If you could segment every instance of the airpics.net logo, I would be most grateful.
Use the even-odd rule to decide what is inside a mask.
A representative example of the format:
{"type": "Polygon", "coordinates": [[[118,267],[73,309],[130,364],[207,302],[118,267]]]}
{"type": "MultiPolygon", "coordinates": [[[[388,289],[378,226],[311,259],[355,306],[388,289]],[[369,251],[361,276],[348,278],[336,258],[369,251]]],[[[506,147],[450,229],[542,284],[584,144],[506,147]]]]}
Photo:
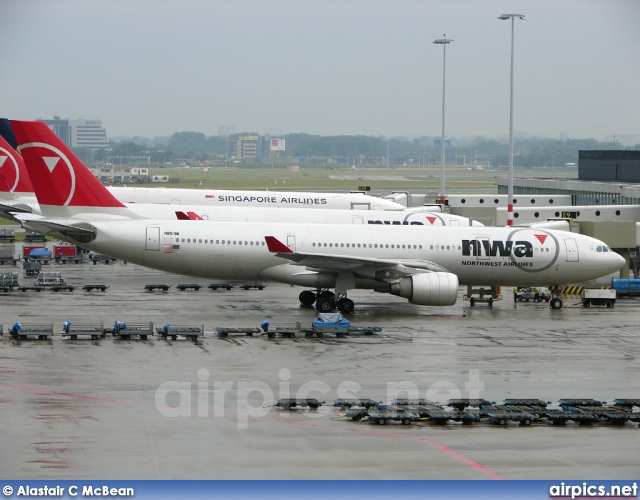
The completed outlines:
{"type": "Polygon", "coordinates": [[[630,484],[622,485],[612,484],[608,485],[598,484],[590,484],[586,482],[579,484],[567,484],[563,482],[558,485],[552,485],[549,489],[549,498],[559,499],[560,498],[564,499],[603,498],[616,498],[620,499],[633,498],[637,498],[638,494],[638,489],[636,481],[630,484]]]}

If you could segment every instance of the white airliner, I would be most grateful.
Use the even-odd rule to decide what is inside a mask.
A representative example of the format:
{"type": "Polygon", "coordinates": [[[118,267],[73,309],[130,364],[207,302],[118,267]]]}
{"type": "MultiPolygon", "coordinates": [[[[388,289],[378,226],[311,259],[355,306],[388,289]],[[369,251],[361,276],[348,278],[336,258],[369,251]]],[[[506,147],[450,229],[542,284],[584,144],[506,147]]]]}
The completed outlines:
{"type": "MultiPolygon", "coordinates": [[[[12,125],[44,215],[60,217],[63,211],[68,218],[52,218],[25,222],[26,226],[139,265],[187,275],[230,280],[271,280],[316,289],[303,291],[298,299],[309,306],[315,301],[318,310],[327,311],[336,306],[343,312],[352,312],[355,303],[346,296],[349,289],[366,288],[404,297],[414,304],[446,306],[456,303],[459,285],[556,285],[592,279],[612,273],[624,266],[625,260],[597,239],[572,233],[521,228],[474,227],[456,228],[384,227],[375,224],[355,225],[276,223],[238,223],[185,220],[172,221],[147,219],[124,205],[108,192],[84,166],[72,163],[72,153],[64,145],[52,146],[58,139],[43,122],[11,121],[12,125]]],[[[562,306],[560,299],[554,298],[551,304],[555,309],[562,306]]]]}
{"type": "MultiPolygon", "coordinates": [[[[172,193],[172,198],[181,200],[179,205],[171,204],[169,198],[150,198],[164,202],[135,203],[132,207],[138,212],[149,217],[161,219],[183,219],[244,222],[288,222],[334,224],[366,224],[440,226],[484,226],[476,221],[471,221],[465,217],[430,211],[425,207],[408,211],[388,210],[316,210],[312,211],[295,208],[281,208],[272,204],[264,204],[260,206],[226,206],[222,204],[196,205],[185,204],[188,199],[202,199],[203,190],[159,189],[150,189],[145,191],[160,193],[172,193]]],[[[3,118],[0,122],[0,211],[6,218],[13,218],[12,212],[32,213],[37,215],[41,213],[30,179],[22,158],[1,135],[9,136],[14,141],[13,132],[7,128],[9,121],[3,118]]],[[[125,202],[131,193],[140,193],[139,188],[107,188],[121,201],[125,202]]],[[[236,197],[248,197],[248,191],[224,191],[236,193],[236,197]]],[[[329,203],[342,202],[347,198],[336,198],[329,203]]],[[[83,163],[74,155],[72,161],[77,164],[83,163]]],[[[379,199],[367,195],[364,200],[379,199]]],[[[360,199],[360,195],[353,193],[354,199],[360,199]]],[[[321,200],[325,200],[325,194],[319,194],[321,200]]],[[[63,143],[59,141],[55,146],[63,143]]]]}
{"type": "Polygon", "coordinates": [[[363,193],[337,193],[266,191],[252,191],[164,188],[116,187],[108,187],[109,191],[118,199],[126,203],[134,203],[206,205],[225,207],[239,206],[250,207],[312,208],[321,209],[364,210],[387,211],[405,210],[405,207],[395,202],[363,193]]]}

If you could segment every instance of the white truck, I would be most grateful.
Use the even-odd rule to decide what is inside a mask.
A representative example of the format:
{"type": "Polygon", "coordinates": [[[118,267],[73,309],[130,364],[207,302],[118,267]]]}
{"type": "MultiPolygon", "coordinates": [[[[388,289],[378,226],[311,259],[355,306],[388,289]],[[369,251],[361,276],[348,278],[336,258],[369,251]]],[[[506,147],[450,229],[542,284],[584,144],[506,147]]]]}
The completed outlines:
{"type": "Polygon", "coordinates": [[[588,289],[584,288],[581,293],[582,303],[583,307],[589,307],[593,305],[599,306],[606,305],[606,307],[613,308],[616,301],[616,290],[612,289],[588,289]]]}

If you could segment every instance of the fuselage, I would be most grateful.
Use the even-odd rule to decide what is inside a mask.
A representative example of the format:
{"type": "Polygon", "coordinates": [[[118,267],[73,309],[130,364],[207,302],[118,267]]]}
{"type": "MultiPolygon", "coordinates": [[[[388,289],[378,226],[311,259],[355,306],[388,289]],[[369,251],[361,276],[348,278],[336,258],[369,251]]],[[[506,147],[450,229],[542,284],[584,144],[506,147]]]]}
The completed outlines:
{"type": "MultiPolygon", "coordinates": [[[[402,227],[371,225],[340,226],[336,225],[269,223],[216,223],[205,221],[120,221],[90,221],[97,232],[96,239],[90,242],[75,241],[93,250],[148,267],[186,275],[220,279],[254,280],[265,279],[306,286],[316,286],[320,278],[328,283],[335,279],[336,270],[309,270],[268,252],[264,237],[271,234],[297,252],[337,257],[385,260],[409,267],[414,263],[433,263],[458,276],[461,284],[504,285],[544,285],[563,284],[592,279],[611,273],[622,267],[624,259],[613,252],[601,241],[583,235],[525,228],[452,228],[433,228],[427,231],[419,227],[402,227]]],[[[384,279],[364,274],[355,269],[358,286],[372,287],[373,282],[385,283],[384,279]]]]}
{"type": "Polygon", "coordinates": [[[206,205],[227,207],[236,206],[331,209],[349,210],[353,209],[368,210],[402,210],[406,207],[392,201],[361,193],[336,193],[272,191],[220,190],[198,189],[161,188],[116,187],[108,187],[109,191],[124,204],[145,203],[181,205],[206,205]]]}

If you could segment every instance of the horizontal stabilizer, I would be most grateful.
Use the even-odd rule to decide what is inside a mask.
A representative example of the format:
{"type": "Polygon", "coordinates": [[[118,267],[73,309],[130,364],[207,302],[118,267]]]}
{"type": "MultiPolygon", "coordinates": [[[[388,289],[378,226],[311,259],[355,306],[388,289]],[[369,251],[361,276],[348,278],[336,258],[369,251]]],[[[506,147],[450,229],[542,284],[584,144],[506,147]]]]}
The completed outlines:
{"type": "Polygon", "coordinates": [[[56,236],[62,239],[67,240],[71,239],[80,242],[88,243],[95,239],[97,232],[93,226],[87,223],[81,223],[73,225],[59,223],[48,220],[28,220],[23,222],[23,226],[27,227],[37,232],[48,235],[56,236]]]}

